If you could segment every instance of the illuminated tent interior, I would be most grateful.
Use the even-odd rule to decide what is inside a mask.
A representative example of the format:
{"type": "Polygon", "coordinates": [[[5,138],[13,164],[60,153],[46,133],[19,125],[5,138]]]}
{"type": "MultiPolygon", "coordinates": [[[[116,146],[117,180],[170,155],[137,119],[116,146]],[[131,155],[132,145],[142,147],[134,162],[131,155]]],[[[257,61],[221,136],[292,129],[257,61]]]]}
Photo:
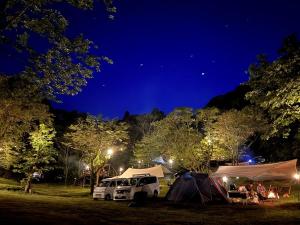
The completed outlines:
{"type": "Polygon", "coordinates": [[[222,176],[231,177],[245,177],[251,180],[257,181],[268,180],[285,180],[292,179],[297,172],[297,168],[296,167],[297,163],[297,159],[293,160],[267,164],[252,165],[232,166],[220,166],[217,171],[212,175],[215,177],[224,177],[222,176]]]}

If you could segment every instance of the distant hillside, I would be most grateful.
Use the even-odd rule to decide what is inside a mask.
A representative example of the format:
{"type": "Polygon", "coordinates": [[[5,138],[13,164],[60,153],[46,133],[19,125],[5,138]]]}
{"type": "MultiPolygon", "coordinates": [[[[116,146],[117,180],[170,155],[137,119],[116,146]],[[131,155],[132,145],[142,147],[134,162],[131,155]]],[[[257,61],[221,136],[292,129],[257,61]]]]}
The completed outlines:
{"type": "Polygon", "coordinates": [[[240,110],[241,109],[247,105],[251,104],[250,103],[249,101],[245,100],[245,95],[249,90],[250,92],[250,87],[247,85],[240,85],[234,90],[223,95],[220,95],[212,98],[205,107],[216,107],[222,110],[236,109],[240,110]]]}

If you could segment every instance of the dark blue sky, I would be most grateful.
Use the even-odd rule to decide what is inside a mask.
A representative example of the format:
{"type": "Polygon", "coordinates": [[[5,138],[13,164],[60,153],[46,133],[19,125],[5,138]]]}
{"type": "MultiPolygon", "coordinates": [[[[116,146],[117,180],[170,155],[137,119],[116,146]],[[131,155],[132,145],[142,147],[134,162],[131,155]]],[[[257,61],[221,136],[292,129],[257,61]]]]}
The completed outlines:
{"type": "Polygon", "coordinates": [[[99,6],[92,12],[88,11],[84,13],[67,9],[67,14],[70,18],[69,33],[81,32],[98,44],[103,53],[113,59],[115,65],[105,65],[101,73],[95,74],[95,78],[89,81],[88,86],[77,96],[63,98],[63,103],[55,107],[71,110],[77,110],[94,114],[101,114],[107,117],[121,117],[126,110],[133,114],[147,113],[156,106],[165,112],[170,112],[173,108],[183,106],[197,108],[204,106],[211,98],[217,95],[226,93],[248,79],[247,70],[249,64],[255,62],[257,54],[266,53],[273,58],[284,37],[294,32],[300,33],[300,1],[294,0],[255,0],[250,1],[176,0],[125,0],[116,2],[118,10],[114,21],[109,21],[99,6]]]}

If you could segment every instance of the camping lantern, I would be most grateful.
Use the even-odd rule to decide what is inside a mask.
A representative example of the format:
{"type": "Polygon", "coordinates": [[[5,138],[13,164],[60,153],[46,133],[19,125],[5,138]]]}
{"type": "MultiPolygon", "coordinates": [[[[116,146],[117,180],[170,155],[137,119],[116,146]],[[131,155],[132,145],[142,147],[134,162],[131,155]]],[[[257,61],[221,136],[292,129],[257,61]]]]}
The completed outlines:
{"type": "Polygon", "coordinates": [[[224,183],[227,183],[228,182],[228,178],[225,176],[223,176],[222,179],[224,183]]]}
{"type": "Polygon", "coordinates": [[[110,147],[107,151],[107,157],[110,159],[113,154],[113,149],[111,148],[110,147]]]}
{"type": "Polygon", "coordinates": [[[274,199],[275,197],[275,193],[272,191],[270,191],[268,195],[269,200],[270,199],[274,199]]]}

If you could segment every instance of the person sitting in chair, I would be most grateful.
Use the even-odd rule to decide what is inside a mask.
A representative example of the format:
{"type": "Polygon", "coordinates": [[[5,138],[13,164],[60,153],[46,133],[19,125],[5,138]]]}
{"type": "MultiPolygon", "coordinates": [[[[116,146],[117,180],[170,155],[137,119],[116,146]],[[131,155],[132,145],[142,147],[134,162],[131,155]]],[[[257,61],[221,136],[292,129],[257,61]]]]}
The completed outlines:
{"type": "Polygon", "coordinates": [[[257,189],[257,193],[260,200],[266,200],[267,198],[267,192],[265,186],[260,183],[258,183],[257,189]]]}

